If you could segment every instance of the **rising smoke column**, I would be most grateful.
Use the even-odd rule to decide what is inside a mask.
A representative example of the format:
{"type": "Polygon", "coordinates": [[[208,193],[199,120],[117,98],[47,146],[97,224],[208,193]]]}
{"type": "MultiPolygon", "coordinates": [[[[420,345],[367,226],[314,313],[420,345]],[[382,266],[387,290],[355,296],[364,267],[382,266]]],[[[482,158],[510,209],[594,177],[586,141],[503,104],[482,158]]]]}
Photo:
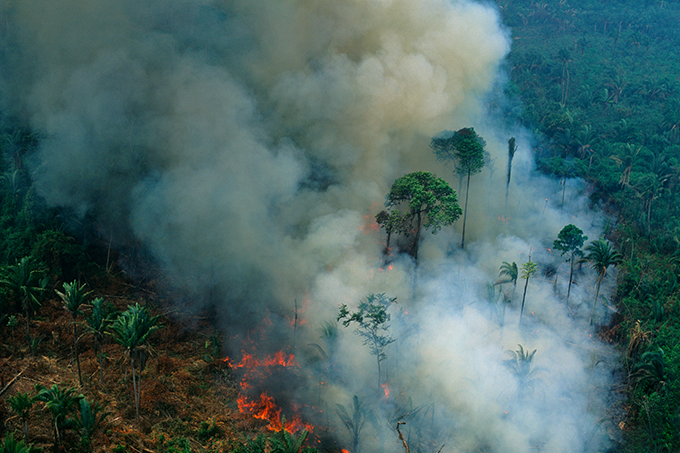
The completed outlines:
{"type": "MultiPolygon", "coordinates": [[[[500,64],[509,49],[509,38],[494,8],[476,3],[433,0],[384,0],[78,1],[47,2],[26,0],[2,7],[1,36],[6,63],[2,68],[2,101],[44,138],[31,164],[41,194],[53,205],[71,207],[78,216],[90,215],[120,248],[139,241],[154,255],[179,298],[196,308],[215,303],[229,335],[256,327],[266,310],[283,319],[296,299],[308,298],[313,307],[306,336],[316,342],[314,327],[333,318],[340,303],[355,304],[370,291],[395,295],[414,327],[391,356],[402,356],[400,367],[388,362],[404,392],[422,404],[438,400],[432,421],[444,439],[465,450],[528,451],[540,444],[548,451],[593,451],[588,440],[597,419],[596,396],[586,393],[597,370],[588,366],[588,353],[596,349],[578,318],[569,317],[547,281],[537,281],[526,304],[534,313],[531,334],[511,328],[512,306],[503,330],[483,295],[486,282],[495,280],[500,262],[525,260],[528,250],[555,236],[565,223],[577,223],[591,237],[598,236],[597,226],[581,209],[559,212],[543,202],[555,190],[551,183],[531,176],[530,139],[519,135],[512,194],[508,210],[514,220],[506,224],[496,219],[504,210],[504,180],[478,177],[471,188],[478,203],[469,213],[471,243],[465,255],[451,249],[456,233],[450,230],[424,240],[421,283],[417,298],[410,298],[411,262],[396,260],[391,271],[380,271],[381,237],[370,227],[394,179],[409,171],[428,170],[453,182],[452,170],[437,163],[427,144],[440,130],[472,126],[486,139],[491,157],[504,161],[507,136],[484,121],[483,95],[492,87],[500,64]],[[519,343],[536,350],[545,383],[535,400],[517,402],[515,380],[502,364],[505,351],[519,343]]],[[[324,396],[329,405],[346,402],[373,378],[372,359],[349,332],[342,336],[338,359],[352,379],[339,380],[324,396]]],[[[389,447],[400,448],[388,426],[374,426],[371,431],[389,447]]],[[[535,254],[537,261],[554,262],[543,249],[535,254]]]]}

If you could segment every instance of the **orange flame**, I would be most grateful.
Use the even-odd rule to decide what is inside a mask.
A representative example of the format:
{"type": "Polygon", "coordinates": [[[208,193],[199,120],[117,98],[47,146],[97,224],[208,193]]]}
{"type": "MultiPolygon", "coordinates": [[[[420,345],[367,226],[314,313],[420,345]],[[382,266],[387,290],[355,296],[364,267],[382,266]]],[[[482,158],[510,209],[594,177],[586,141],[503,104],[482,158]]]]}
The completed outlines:
{"type": "Polygon", "coordinates": [[[312,432],[313,426],[302,421],[296,406],[292,404],[293,415],[292,419],[286,419],[284,427],[282,420],[282,408],[277,405],[275,399],[266,392],[262,392],[258,398],[247,395],[255,389],[255,385],[250,380],[254,378],[269,374],[272,367],[282,367],[287,368],[300,367],[293,354],[288,354],[282,351],[268,355],[262,359],[258,359],[251,354],[242,350],[242,360],[234,365],[228,357],[224,359],[233,369],[246,369],[240,384],[241,391],[237,401],[238,407],[240,412],[268,422],[268,429],[275,431],[285,430],[289,432],[294,433],[303,429],[312,432]]]}
{"type": "Polygon", "coordinates": [[[384,383],[386,384],[381,384],[381,386],[384,392],[384,399],[388,399],[389,397],[390,391],[388,387],[388,383],[384,383]]]}

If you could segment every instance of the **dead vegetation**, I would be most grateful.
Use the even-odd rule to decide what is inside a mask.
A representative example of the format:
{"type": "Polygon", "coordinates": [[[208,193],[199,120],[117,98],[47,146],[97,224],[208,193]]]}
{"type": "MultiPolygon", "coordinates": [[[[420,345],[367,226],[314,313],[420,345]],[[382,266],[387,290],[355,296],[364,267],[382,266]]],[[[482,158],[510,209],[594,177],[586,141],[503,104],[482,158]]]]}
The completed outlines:
{"type": "MultiPolygon", "coordinates": [[[[90,402],[101,405],[108,414],[92,439],[92,452],[123,452],[188,451],[177,448],[170,450],[170,439],[184,438],[193,451],[230,451],[247,436],[263,429],[262,423],[239,413],[236,403],[237,391],[227,364],[215,353],[213,327],[204,319],[196,316],[189,324],[193,326],[191,331],[168,316],[162,317],[163,328],[153,332],[145,355],[142,376],[141,421],[135,422],[135,407],[129,361],[123,348],[109,338],[103,345],[104,384],[100,378],[98,355],[92,336],[83,334],[79,340],[80,359],[83,385],[78,385],[78,375],[73,348],[72,320],[56,296],[45,301],[36,318],[31,321],[35,337],[39,339],[36,354],[32,354],[23,331],[19,328],[12,333],[7,326],[2,326],[0,350],[0,413],[2,420],[0,436],[13,431],[17,440],[22,438],[22,419],[13,412],[6,397],[26,392],[36,396],[36,385],[50,387],[56,384],[61,388],[73,388],[90,402]]],[[[147,306],[157,314],[164,303],[147,292],[135,291],[126,282],[109,282],[106,288],[108,294],[93,294],[111,302],[119,312],[136,303],[147,306]]],[[[35,402],[28,418],[28,439],[33,446],[49,451],[54,445],[52,417],[41,402],[35,402]]],[[[74,429],[67,429],[61,451],[86,451],[79,443],[79,437],[74,429]]]]}

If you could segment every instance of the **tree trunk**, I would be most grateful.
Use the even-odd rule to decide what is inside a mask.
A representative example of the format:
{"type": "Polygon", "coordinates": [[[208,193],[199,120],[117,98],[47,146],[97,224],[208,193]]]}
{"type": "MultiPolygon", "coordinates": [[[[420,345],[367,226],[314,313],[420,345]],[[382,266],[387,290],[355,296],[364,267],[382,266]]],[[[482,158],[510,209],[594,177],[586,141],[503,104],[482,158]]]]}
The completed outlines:
{"type": "Polygon", "coordinates": [[[526,295],[528,284],[529,279],[528,277],[525,281],[525,285],[523,293],[523,297],[521,307],[519,322],[520,327],[521,325],[521,321],[522,319],[525,302],[526,295]]]}
{"type": "Polygon", "coordinates": [[[140,420],[139,411],[139,404],[137,388],[136,376],[134,356],[134,351],[130,351],[131,366],[132,370],[133,388],[134,399],[135,403],[136,415],[136,420],[138,424],[140,420]]]}
{"type": "Polygon", "coordinates": [[[418,250],[420,237],[421,221],[421,213],[422,212],[418,211],[417,216],[417,226],[415,239],[414,256],[415,264],[417,268],[418,262],[418,250]]]}
{"type": "Polygon", "coordinates": [[[73,321],[74,345],[75,357],[77,366],[79,382],[80,386],[84,385],[83,384],[82,382],[81,369],[79,359],[79,355],[77,337],[77,328],[75,318],[74,316],[73,321]]]}
{"type": "Polygon", "coordinates": [[[590,325],[593,325],[595,308],[596,308],[596,303],[598,298],[600,287],[600,285],[604,277],[604,275],[600,276],[597,281],[595,300],[594,298],[593,306],[591,314],[590,323],[590,325]]]}
{"type": "Polygon", "coordinates": [[[568,290],[566,302],[568,304],[570,296],[570,291],[572,284],[574,265],[574,254],[572,253],[571,257],[569,282],[568,285],[568,290]]]}
{"type": "Polygon", "coordinates": [[[98,358],[100,370],[101,383],[104,384],[103,362],[103,345],[101,341],[98,341],[98,345],[99,351],[98,358]]]}
{"type": "Polygon", "coordinates": [[[468,203],[469,187],[471,173],[472,172],[468,171],[467,179],[466,192],[465,202],[464,213],[463,225],[462,234],[461,249],[464,249],[465,235],[466,222],[467,212],[468,203]]]}

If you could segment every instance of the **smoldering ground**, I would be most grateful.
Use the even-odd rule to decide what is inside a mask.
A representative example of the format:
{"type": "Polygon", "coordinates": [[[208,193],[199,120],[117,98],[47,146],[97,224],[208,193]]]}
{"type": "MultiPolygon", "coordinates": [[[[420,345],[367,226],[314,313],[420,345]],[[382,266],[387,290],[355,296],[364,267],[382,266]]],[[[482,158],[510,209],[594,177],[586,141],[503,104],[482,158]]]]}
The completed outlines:
{"type": "MultiPolygon", "coordinates": [[[[2,106],[42,136],[39,149],[29,162],[40,192],[50,204],[71,207],[77,216],[90,216],[118,248],[142,242],[162,268],[168,284],[188,307],[217,306],[222,328],[231,337],[255,329],[268,312],[277,326],[273,343],[286,343],[285,318],[291,314],[294,300],[308,300],[307,324],[296,332],[296,345],[320,342],[317,328],[336,317],[339,304],[354,306],[369,293],[386,293],[398,299],[393,328],[398,341],[389,347],[386,368],[396,380],[392,385],[416,406],[430,406],[431,430],[460,450],[529,451],[540,446],[548,451],[595,451],[605,436],[595,434],[602,413],[595,390],[607,384],[593,355],[600,353],[577,302],[587,300],[594,277],[584,270],[569,308],[541,275],[529,282],[525,328],[517,328],[517,294],[503,311],[486,296],[486,283],[495,281],[502,261],[526,263],[530,249],[534,260],[544,265],[561,262],[544,249],[566,223],[574,223],[595,239],[602,225],[579,204],[579,187],[568,188],[567,205],[560,205],[556,183],[533,175],[529,139],[512,130],[519,143],[507,205],[504,179],[509,131],[496,129],[484,119],[484,95],[493,86],[510,38],[493,6],[440,0],[288,1],[192,0],[115,2],[67,0],[57,3],[28,0],[2,6],[2,106]],[[412,170],[432,171],[458,188],[452,169],[436,161],[427,144],[439,131],[473,125],[485,139],[497,172],[484,171],[472,179],[465,251],[457,249],[461,225],[424,237],[416,291],[413,298],[413,264],[407,256],[393,260],[391,270],[381,265],[383,240],[373,221],[394,179],[412,170]],[[541,369],[531,396],[518,397],[518,382],[503,362],[518,343],[536,352],[535,365],[541,369]]],[[[300,399],[322,398],[331,409],[374,383],[374,359],[348,329],[339,329],[336,380],[325,388],[300,393],[300,399]]],[[[385,421],[366,427],[386,448],[401,448],[385,421]]]]}

